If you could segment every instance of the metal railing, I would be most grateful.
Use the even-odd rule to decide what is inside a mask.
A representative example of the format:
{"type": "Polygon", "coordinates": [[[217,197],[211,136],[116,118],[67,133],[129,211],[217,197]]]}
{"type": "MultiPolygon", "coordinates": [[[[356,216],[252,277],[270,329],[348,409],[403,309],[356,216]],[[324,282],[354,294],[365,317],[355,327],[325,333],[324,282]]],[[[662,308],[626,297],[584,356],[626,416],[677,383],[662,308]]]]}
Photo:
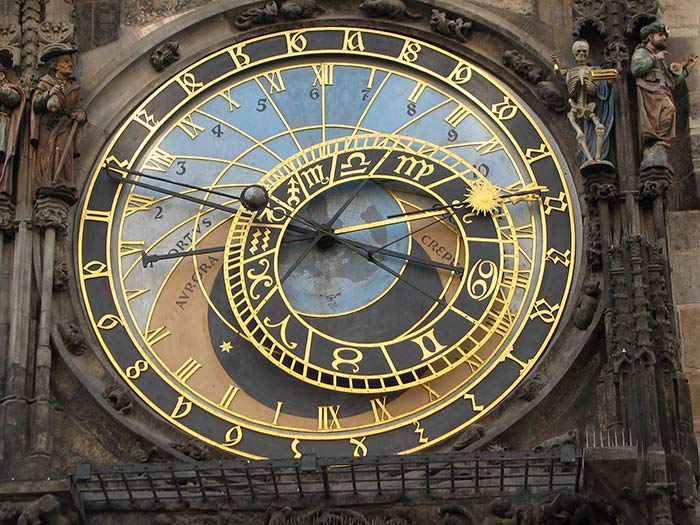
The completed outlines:
{"type": "Polygon", "coordinates": [[[582,452],[572,447],[563,446],[561,450],[530,452],[482,452],[360,458],[316,458],[312,456],[293,460],[236,460],[202,463],[176,464],[168,463],[109,466],[78,465],[69,472],[73,490],[86,509],[129,509],[146,502],[155,503],[231,500],[242,502],[246,508],[264,508],[274,500],[301,501],[308,498],[339,499],[346,503],[354,499],[408,496],[493,495],[525,492],[534,493],[579,489],[582,466],[582,452]]]}

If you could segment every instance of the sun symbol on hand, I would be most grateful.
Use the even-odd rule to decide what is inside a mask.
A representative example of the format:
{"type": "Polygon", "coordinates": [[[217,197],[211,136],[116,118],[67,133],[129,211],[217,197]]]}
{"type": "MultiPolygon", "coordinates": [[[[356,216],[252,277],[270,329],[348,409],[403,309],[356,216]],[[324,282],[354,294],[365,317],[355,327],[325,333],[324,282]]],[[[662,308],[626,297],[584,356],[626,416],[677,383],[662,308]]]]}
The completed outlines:
{"type": "Polygon", "coordinates": [[[467,204],[478,214],[482,214],[486,215],[495,211],[501,202],[499,188],[487,180],[480,180],[473,183],[470,191],[466,198],[467,204]]]}

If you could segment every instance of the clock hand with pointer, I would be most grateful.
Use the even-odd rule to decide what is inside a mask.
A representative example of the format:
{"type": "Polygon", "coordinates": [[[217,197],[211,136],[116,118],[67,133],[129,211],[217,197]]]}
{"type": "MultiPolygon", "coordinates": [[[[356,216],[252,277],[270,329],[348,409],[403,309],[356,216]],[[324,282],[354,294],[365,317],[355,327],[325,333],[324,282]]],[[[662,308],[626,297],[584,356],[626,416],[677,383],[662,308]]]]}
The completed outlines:
{"type": "MultiPolygon", "coordinates": [[[[189,194],[147,183],[140,180],[128,179],[124,174],[136,175],[144,178],[239,201],[244,208],[254,212],[264,208],[268,202],[268,196],[264,187],[255,184],[244,187],[239,197],[224,192],[168,179],[125,168],[106,165],[106,172],[109,179],[118,182],[132,185],[233,214],[237,212],[238,208],[193,196],[189,194]]],[[[435,267],[460,273],[465,270],[461,267],[417,257],[350,239],[344,239],[339,236],[346,231],[336,232],[330,228],[365,185],[363,182],[326,224],[319,224],[300,216],[290,217],[294,221],[305,223],[307,227],[291,223],[287,228],[291,231],[303,234],[290,240],[316,239],[308,246],[307,253],[320,242],[328,242],[329,239],[341,242],[375,264],[378,262],[373,259],[374,254],[387,255],[430,267],[435,267]]],[[[175,253],[157,254],[142,253],[142,262],[145,267],[160,260],[220,252],[225,250],[225,246],[218,246],[175,253]]],[[[416,219],[412,217],[401,220],[396,220],[392,223],[397,223],[416,219]]]]}

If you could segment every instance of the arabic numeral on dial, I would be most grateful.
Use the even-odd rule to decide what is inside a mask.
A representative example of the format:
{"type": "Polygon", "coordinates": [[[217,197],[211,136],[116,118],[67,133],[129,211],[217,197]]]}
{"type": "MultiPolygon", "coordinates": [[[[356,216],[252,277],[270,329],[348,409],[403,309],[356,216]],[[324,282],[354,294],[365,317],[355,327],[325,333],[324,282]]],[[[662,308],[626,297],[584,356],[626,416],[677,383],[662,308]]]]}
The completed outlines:
{"type": "Polygon", "coordinates": [[[154,217],[154,219],[158,220],[163,219],[163,207],[161,206],[155,206],[156,214],[154,217]]]}
{"type": "Polygon", "coordinates": [[[447,136],[448,141],[453,142],[457,140],[458,136],[459,136],[457,131],[453,128],[448,131],[447,136]]]}
{"type": "Polygon", "coordinates": [[[179,168],[178,169],[175,173],[177,174],[175,175],[183,175],[187,172],[186,161],[182,160],[181,161],[177,161],[176,163],[179,168]]]}
{"type": "Polygon", "coordinates": [[[497,265],[492,261],[479,259],[468,275],[468,292],[471,298],[475,300],[480,301],[492,294],[495,289],[498,282],[497,278],[498,274],[498,270],[497,265]]]}
{"type": "Polygon", "coordinates": [[[265,111],[267,107],[267,99],[265,98],[260,98],[257,104],[256,111],[261,112],[265,111]]]}
{"type": "Polygon", "coordinates": [[[490,169],[486,164],[482,163],[477,168],[480,173],[485,177],[489,177],[488,176],[490,172],[490,169]]]}
{"type": "Polygon", "coordinates": [[[138,379],[142,373],[148,370],[149,366],[148,362],[144,360],[137,360],[133,366],[127,367],[125,371],[126,375],[129,379],[138,379]]]}
{"type": "Polygon", "coordinates": [[[320,96],[320,92],[318,88],[312,88],[309,92],[309,97],[314,100],[318,99],[320,96]]]}
{"type": "Polygon", "coordinates": [[[212,132],[217,138],[221,138],[224,134],[223,130],[222,129],[221,124],[218,124],[212,128],[212,132]]]}
{"type": "Polygon", "coordinates": [[[366,101],[369,97],[370,91],[371,93],[371,88],[363,88],[361,91],[362,94],[361,99],[362,101],[366,101]]]}
{"type": "Polygon", "coordinates": [[[406,112],[408,116],[414,116],[416,113],[416,104],[412,102],[408,104],[407,105],[407,112],[406,112]]]}

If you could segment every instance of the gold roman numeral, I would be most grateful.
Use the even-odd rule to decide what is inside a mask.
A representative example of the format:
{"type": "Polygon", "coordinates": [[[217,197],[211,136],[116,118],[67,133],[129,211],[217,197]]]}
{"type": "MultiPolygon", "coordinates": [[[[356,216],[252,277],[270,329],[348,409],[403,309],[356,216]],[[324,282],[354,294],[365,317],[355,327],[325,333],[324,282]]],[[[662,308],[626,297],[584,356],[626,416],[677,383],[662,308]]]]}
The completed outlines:
{"type": "Polygon", "coordinates": [[[411,93],[409,95],[407,100],[412,103],[416,103],[427,87],[427,84],[419,81],[415,86],[411,93]]]}
{"type": "Polygon", "coordinates": [[[241,107],[239,103],[233,99],[231,94],[232,88],[227,88],[218,94],[229,104],[229,111],[232,112],[237,109],[241,107]]]}
{"type": "Polygon", "coordinates": [[[314,86],[319,85],[325,86],[334,84],[334,64],[328,64],[323,63],[311,65],[315,74],[315,78],[313,84],[314,86]]]}
{"type": "Polygon", "coordinates": [[[385,397],[372,399],[370,401],[374,417],[377,423],[388,420],[392,418],[392,416],[386,407],[386,395],[385,397]]]}
{"type": "Polygon", "coordinates": [[[149,211],[155,199],[154,197],[138,194],[139,193],[131,192],[128,197],[125,210],[125,218],[135,213],[143,211],[149,211]]]}
{"type": "Polygon", "coordinates": [[[192,376],[195,373],[203,366],[191,357],[190,357],[173,373],[181,382],[186,383],[192,376]]]}
{"type": "Polygon", "coordinates": [[[119,246],[119,252],[121,257],[123,257],[137,253],[142,252],[145,245],[145,241],[129,241],[121,240],[119,246]]]}
{"type": "Polygon", "coordinates": [[[163,326],[146,331],[143,335],[145,342],[151,347],[165,338],[172,334],[172,333],[163,326]]]}
{"type": "Polygon", "coordinates": [[[142,169],[161,172],[166,172],[172,165],[175,161],[176,157],[159,148],[155,148],[150,154],[146,160],[142,169]]]}
{"type": "Polygon", "coordinates": [[[205,131],[206,128],[195,123],[192,117],[193,113],[184,116],[180,122],[178,123],[178,127],[181,129],[193,140],[198,136],[205,131]]]}
{"type": "Polygon", "coordinates": [[[281,71],[277,70],[263,74],[262,76],[270,85],[268,94],[278,93],[286,90],[285,84],[281,74],[281,71]]]}
{"type": "Polygon", "coordinates": [[[325,430],[340,429],[341,427],[338,416],[341,405],[337,405],[333,406],[318,406],[318,430],[325,430]]]}
{"type": "Polygon", "coordinates": [[[233,385],[229,385],[221,400],[219,404],[223,409],[229,409],[230,406],[239,390],[239,387],[233,385]]]}
{"type": "Polygon", "coordinates": [[[443,119],[444,121],[454,128],[456,127],[471,114],[471,110],[463,105],[459,105],[443,119]]]}

